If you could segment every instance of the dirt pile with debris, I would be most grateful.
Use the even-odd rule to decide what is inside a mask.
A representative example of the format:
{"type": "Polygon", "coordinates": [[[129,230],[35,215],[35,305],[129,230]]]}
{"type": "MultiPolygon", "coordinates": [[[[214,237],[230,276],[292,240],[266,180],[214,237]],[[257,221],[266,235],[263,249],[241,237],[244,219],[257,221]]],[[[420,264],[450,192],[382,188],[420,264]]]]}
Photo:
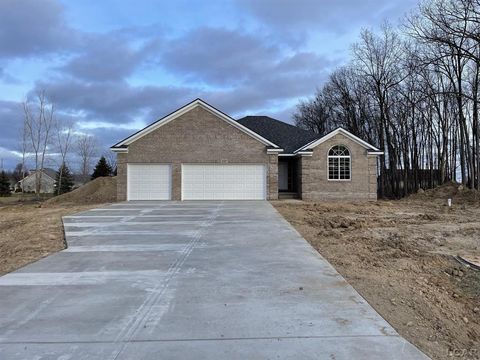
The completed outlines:
{"type": "Polygon", "coordinates": [[[74,204],[97,204],[115,202],[117,194],[116,181],[116,177],[99,177],[72,191],[55,197],[44,202],[44,204],[48,206],[52,205],[65,204],[69,203],[74,204]]]}
{"type": "Polygon", "coordinates": [[[480,206],[480,192],[474,189],[470,189],[463,185],[455,182],[449,182],[435,188],[426,190],[425,191],[421,190],[417,193],[410,196],[403,200],[408,201],[410,200],[417,201],[425,200],[434,201],[438,203],[446,204],[448,199],[452,199],[452,204],[467,204],[480,206]]]}
{"type": "Polygon", "coordinates": [[[343,204],[339,203],[273,202],[276,208],[357,290],[399,333],[434,359],[449,359],[460,354],[466,359],[477,359],[480,355],[480,272],[466,267],[454,259],[457,254],[480,254],[480,207],[469,204],[473,196],[460,194],[461,206],[457,187],[451,185],[400,201],[380,201],[376,203],[343,204]],[[451,209],[444,205],[442,200],[444,196],[453,196],[455,200],[451,209]]]}

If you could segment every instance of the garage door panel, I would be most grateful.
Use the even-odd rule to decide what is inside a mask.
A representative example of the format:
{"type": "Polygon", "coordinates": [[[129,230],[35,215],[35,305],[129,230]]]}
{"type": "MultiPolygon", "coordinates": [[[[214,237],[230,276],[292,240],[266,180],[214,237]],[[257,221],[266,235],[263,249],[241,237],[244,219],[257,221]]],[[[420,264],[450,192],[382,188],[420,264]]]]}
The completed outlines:
{"type": "Polygon", "coordinates": [[[128,164],[127,168],[128,194],[128,200],[171,200],[171,166],[163,164],[128,164]]]}
{"type": "Polygon", "coordinates": [[[184,164],[182,167],[182,199],[187,200],[262,200],[266,198],[266,173],[264,164],[184,164]]]}

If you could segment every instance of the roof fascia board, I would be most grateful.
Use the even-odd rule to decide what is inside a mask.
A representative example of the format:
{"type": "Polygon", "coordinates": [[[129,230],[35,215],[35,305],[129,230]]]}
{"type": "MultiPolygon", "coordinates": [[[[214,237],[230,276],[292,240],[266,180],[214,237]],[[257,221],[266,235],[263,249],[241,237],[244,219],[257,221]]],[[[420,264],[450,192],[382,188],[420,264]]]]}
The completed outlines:
{"type": "Polygon", "coordinates": [[[279,153],[284,151],[284,150],[280,148],[277,148],[273,149],[267,149],[267,153],[270,154],[279,153]]]}
{"type": "Polygon", "coordinates": [[[296,154],[303,156],[312,156],[313,154],[313,152],[311,151],[300,151],[296,154]]]}
{"type": "Polygon", "coordinates": [[[116,153],[128,153],[128,148],[119,148],[111,147],[110,150],[116,153]]]}
{"type": "Polygon", "coordinates": [[[232,118],[200,99],[196,99],[190,103],[171,113],[163,118],[132,135],[112,146],[112,150],[123,145],[129,145],[140,138],[157,129],[182,115],[198,106],[200,106],[221,119],[267,146],[272,146],[279,149],[279,146],[273,143],[239,123],[232,118]]]}
{"type": "Polygon", "coordinates": [[[308,149],[312,149],[329,139],[340,133],[341,133],[365,148],[370,149],[374,151],[380,152],[380,150],[372,145],[366,142],[349,132],[342,128],[337,128],[321,138],[313,141],[303,146],[295,151],[295,153],[308,149]]]}

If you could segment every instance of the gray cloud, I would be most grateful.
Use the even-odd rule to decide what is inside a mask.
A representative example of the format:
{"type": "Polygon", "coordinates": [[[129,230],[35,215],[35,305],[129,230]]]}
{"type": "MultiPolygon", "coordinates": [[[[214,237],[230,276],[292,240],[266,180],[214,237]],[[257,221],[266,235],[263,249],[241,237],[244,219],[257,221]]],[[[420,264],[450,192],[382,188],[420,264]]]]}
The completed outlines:
{"type": "Polygon", "coordinates": [[[20,132],[19,132],[21,121],[22,123],[23,117],[22,108],[20,102],[8,101],[4,101],[0,100],[0,125],[2,130],[1,133],[0,147],[11,149],[19,149],[19,140],[20,132]]]}
{"type": "Polygon", "coordinates": [[[165,71],[192,79],[193,84],[180,86],[154,86],[134,87],[121,79],[132,73],[141,62],[159,50],[156,42],[146,42],[144,46],[134,51],[128,45],[116,40],[109,40],[103,55],[101,46],[86,47],[88,51],[76,58],[61,69],[63,76],[50,80],[36,83],[36,90],[46,90],[50,96],[61,108],[74,113],[81,113],[93,121],[100,121],[122,124],[128,123],[135,119],[142,118],[150,121],[165,113],[167,109],[173,109],[197,97],[204,97],[227,112],[234,114],[249,109],[259,109],[276,104],[286,99],[311,94],[324,79],[333,63],[323,57],[311,52],[301,52],[284,54],[278,46],[272,46],[264,39],[225,29],[202,28],[197,31],[188,33],[179,39],[174,39],[164,43],[165,53],[162,61],[165,71]],[[200,80],[210,85],[207,89],[197,85],[200,80]],[[118,62],[113,60],[119,56],[118,62]]]}
{"type": "Polygon", "coordinates": [[[310,95],[315,92],[316,87],[326,79],[328,75],[328,71],[318,72],[314,77],[310,74],[283,74],[267,75],[253,83],[249,84],[226,91],[214,91],[208,92],[203,95],[206,101],[210,102],[221,109],[233,116],[245,115],[247,113],[254,115],[259,112],[266,114],[265,109],[277,106],[283,107],[283,103],[287,100],[310,95]]]}
{"type": "Polygon", "coordinates": [[[165,67],[188,79],[206,81],[213,84],[231,86],[248,79],[253,75],[265,70],[280,53],[278,46],[267,44],[257,37],[226,29],[204,27],[190,32],[181,37],[171,41],[162,57],[161,62],[165,67]]]}
{"type": "MultiPolygon", "coordinates": [[[[147,59],[158,51],[160,42],[157,38],[145,41],[141,45],[133,46],[129,41],[132,34],[119,31],[118,32],[103,34],[97,34],[85,36],[80,54],[71,59],[68,63],[59,69],[69,75],[88,81],[116,81],[124,79],[134,73],[147,59]]],[[[136,39],[137,43],[141,38],[136,39]]]]}
{"type": "Polygon", "coordinates": [[[23,117],[22,108],[20,103],[12,101],[6,101],[0,100],[0,128],[2,129],[0,137],[0,157],[4,159],[4,165],[6,169],[14,167],[19,159],[11,151],[20,151],[20,130],[23,117]]]}
{"type": "Polygon", "coordinates": [[[375,20],[380,20],[393,17],[392,21],[419,1],[415,0],[407,0],[395,2],[389,2],[382,0],[364,0],[360,1],[344,0],[329,1],[309,0],[238,0],[238,6],[247,10],[260,21],[266,25],[273,26],[285,33],[296,31],[300,28],[305,32],[321,29],[342,33],[358,25],[370,24],[375,20]]]}
{"type": "MultiPolygon", "coordinates": [[[[65,21],[64,7],[56,0],[0,0],[0,81],[4,87],[17,81],[8,65],[12,59],[35,57],[46,63],[52,52],[64,55],[55,57],[56,63],[37,79],[28,96],[43,89],[56,105],[59,115],[70,118],[77,124],[76,128],[97,135],[102,147],[106,148],[134,131],[133,127],[152,122],[199,96],[233,117],[261,113],[289,121],[297,99],[312,95],[325,80],[335,64],[330,53],[328,58],[320,55],[306,45],[311,36],[348,32],[361,26],[375,24],[385,17],[397,17],[417,0],[386,2],[382,0],[367,0],[360,2],[349,0],[339,0],[332,2],[313,0],[243,0],[236,3],[241,21],[226,28],[209,24],[185,31],[174,27],[175,37],[162,26],[156,24],[122,27],[103,33],[71,28],[65,21]],[[176,79],[172,85],[133,86],[128,80],[138,77],[144,69],[152,70],[161,79],[176,79]]],[[[20,103],[0,100],[0,146],[1,156],[18,147],[18,138],[22,115],[20,103]]]]}
{"type": "Polygon", "coordinates": [[[83,118],[89,121],[99,121],[121,124],[129,123],[138,117],[148,121],[163,113],[164,109],[183,105],[186,99],[190,99],[195,97],[191,89],[187,88],[151,86],[135,87],[125,82],[107,82],[87,83],[76,80],[62,80],[50,82],[37,82],[35,91],[44,90],[58,107],[64,111],[74,114],[82,114],[83,118]]]}
{"type": "Polygon", "coordinates": [[[202,80],[211,85],[224,86],[243,86],[247,83],[257,83],[260,78],[281,76],[285,73],[294,74],[313,74],[322,72],[326,66],[331,65],[329,61],[311,52],[302,52],[291,55],[285,55],[286,51],[282,51],[280,45],[273,45],[266,39],[259,36],[220,28],[202,28],[186,34],[182,37],[172,41],[162,58],[162,62],[165,68],[189,79],[202,80]]]}
{"type": "Polygon", "coordinates": [[[65,24],[63,14],[63,8],[57,1],[51,0],[4,0],[0,2],[0,12],[1,16],[0,27],[0,57],[16,57],[37,55],[51,51],[61,51],[71,47],[76,40],[76,34],[65,24]]]}
{"type": "Polygon", "coordinates": [[[18,84],[19,82],[19,80],[4,69],[5,68],[0,67],[0,80],[8,84],[18,84]]]}

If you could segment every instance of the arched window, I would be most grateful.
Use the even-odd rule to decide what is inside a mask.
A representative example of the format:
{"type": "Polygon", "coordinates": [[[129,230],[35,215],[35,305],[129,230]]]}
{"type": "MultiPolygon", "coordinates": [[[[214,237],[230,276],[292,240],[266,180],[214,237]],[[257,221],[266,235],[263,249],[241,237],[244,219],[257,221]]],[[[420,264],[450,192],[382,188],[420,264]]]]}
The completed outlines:
{"type": "Polygon", "coordinates": [[[342,145],[335,145],[329,150],[328,155],[328,180],[351,180],[351,157],[348,148],[342,145]]]}

